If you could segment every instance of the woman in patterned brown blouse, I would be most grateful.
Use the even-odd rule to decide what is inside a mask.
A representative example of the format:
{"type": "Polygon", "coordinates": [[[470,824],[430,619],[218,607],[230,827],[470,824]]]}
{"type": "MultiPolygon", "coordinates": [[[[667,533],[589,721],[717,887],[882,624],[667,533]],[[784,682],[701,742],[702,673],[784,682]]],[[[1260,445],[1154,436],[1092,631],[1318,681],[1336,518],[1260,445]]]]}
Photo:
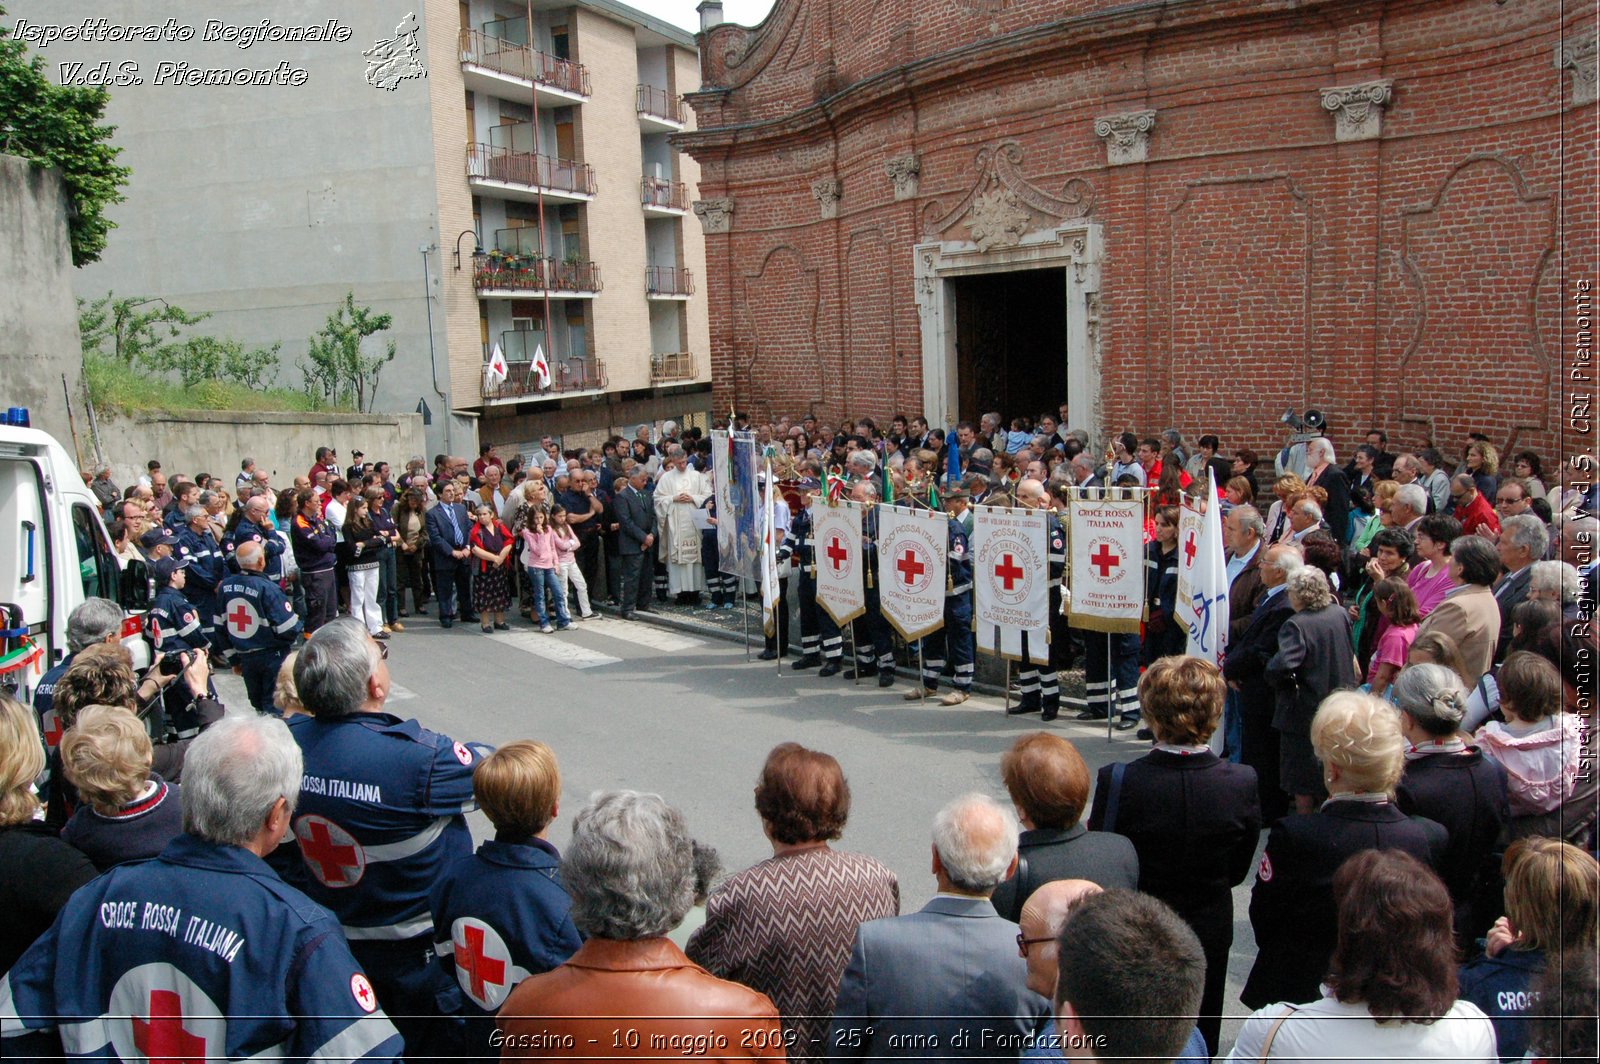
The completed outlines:
{"type": "Polygon", "coordinates": [[[789,742],[772,749],[755,789],[755,806],[775,855],[727,879],[709,896],[705,925],[690,939],[687,956],[717,976],[738,982],[769,995],[783,1018],[789,1060],[827,1057],[826,1035],[839,985],[860,922],[899,914],[898,878],[887,867],[870,857],[834,850],[828,842],[841,836],[851,804],[849,786],[835,757],[789,742]]]}

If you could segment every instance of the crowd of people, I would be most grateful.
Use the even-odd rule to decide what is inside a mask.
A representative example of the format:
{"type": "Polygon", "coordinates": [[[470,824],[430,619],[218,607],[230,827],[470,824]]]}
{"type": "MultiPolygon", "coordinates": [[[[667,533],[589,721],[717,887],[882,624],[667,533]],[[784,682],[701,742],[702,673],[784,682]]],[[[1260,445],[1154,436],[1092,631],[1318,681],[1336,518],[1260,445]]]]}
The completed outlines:
{"type": "MultiPolygon", "coordinates": [[[[1149,751],[1092,773],[1070,739],[1049,730],[1020,735],[998,764],[1006,796],[954,795],[930,824],[931,902],[902,914],[897,875],[873,857],[837,848],[850,816],[850,786],[836,758],[793,742],[775,747],[758,771],[753,810],[773,856],[724,878],[711,841],[660,795],[597,791],[574,817],[564,849],[552,842],[563,786],[555,751],[531,738],[493,748],[450,738],[388,712],[390,636],[424,609],[492,631],[522,612],[552,632],[586,616],[604,588],[627,617],[659,595],[724,605],[744,590],[722,580],[703,524],[681,517],[711,500],[709,441],[691,430],[526,461],[438,457],[434,469],[340,468],[332,451],[281,495],[246,459],[229,503],[210,478],[102,488],[118,544],[161,585],[146,622],[159,664],[139,677],[121,644],[122,609],[92,598],[69,619],[69,656],[38,683],[32,708],[0,696],[0,895],[14,915],[0,935],[0,1032],[9,1055],[285,1056],[343,1059],[711,1056],[717,1058],[934,1057],[1206,1060],[1221,1053],[1236,887],[1255,873],[1248,914],[1257,946],[1240,1000],[1251,1010],[1227,1059],[1508,1060],[1593,1056],[1600,873],[1595,851],[1593,493],[1539,484],[1537,455],[1500,478],[1493,448],[1475,439],[1453,479],[1433,449],[1390,456],[1374,432],[1346,471],[1324,438],[1306,446],[1306,470],[1278,475],[1270,512],[1256,508],[1257,455],[1224,456],[1212,435],[1191,456],[1178,433],[1116,439],[1106,462],[1051,416],[1006,422],[992,415],[945,438],[919,418],[838,433],[812,419],[751,429],[800,498],[840,476],[861,503],[913,497],[949,511],[953,559],[973,504],[1057,509],[1078,491],[1146,484],[1157,489],[1147,553],[1152,617],[1143,634],[1113,637],[1059,628],[1049,669],[1019,676],[1017,710],[1053,719],[1062,667],[1085,657],[1087,719],[1112,713],[1143,725],[1149,751]],[[1230,641],[1221,667],[1183,653],[1170,612],[1177,503],[1215,480],[1229,547],[1230,641]],[[240,669],[254,712],[219,704],[209,671],[222,662],[240,669]],[[495,830],[475,847],[464,814],[476,808],[495,830]]],[[[816,618],[804,507],[793,509],[783,554],[800,572],[801,657],[793,666],[838,670],[843,634],[816,618]]],[[[954,576],[946,631],[925,661],[918,698],[946,676],[964,699],[974,674],[954,576]]],[[[855,643],[892,682],[899,654],[867,617],[855,643]]]]}

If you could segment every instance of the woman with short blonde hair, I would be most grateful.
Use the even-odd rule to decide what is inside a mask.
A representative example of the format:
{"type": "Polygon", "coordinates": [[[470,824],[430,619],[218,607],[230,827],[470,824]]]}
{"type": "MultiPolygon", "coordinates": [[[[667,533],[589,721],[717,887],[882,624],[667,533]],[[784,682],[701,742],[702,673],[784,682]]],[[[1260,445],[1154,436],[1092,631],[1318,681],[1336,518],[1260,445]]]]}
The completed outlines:
{"type": "Polygon", "coordinates": [[[143,723],[129,709],[119,706],[94,705],[84,708],[62,739],[60,754],[65,776],[84,800],[62,829],[62,839],[83,852],[101,872],[121,864],[155,857],[183,830],[179,788],[151,770],[153,749],[143,723]]]}
{"type": "Polygon", "coordinates": [[[0,692],[0,911],[6,915],[0,923],[0,971],[8,971],[20,955],[49,928],[58,912],[76,889],[94,878],[97,872],[89,860],[57,836],[55,830],[34,818],[39,803],[31,788],[45,765],[43,746],[33,709],[0,692]]]}
{"type": "Polygon", "coordinates": [[[1354,691],[1338,691],[1328,696],[1322,703],[1311,724],[1311,738],[1314,751],[1324,767],[1325,780],[1331,796],[1357,793],[1392,795],[1403,773],[1406,741],[1401,732],[1398,712],[1389,704],[1375,697],[1354,691]]]}

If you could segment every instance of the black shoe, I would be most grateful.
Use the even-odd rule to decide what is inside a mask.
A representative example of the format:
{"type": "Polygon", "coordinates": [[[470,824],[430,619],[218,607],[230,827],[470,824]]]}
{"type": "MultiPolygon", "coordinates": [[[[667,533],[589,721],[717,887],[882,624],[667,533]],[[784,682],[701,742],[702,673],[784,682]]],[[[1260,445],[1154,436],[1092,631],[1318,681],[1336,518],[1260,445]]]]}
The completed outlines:
{"type": "Polygon", "coordinates": [[[1103,721],[1107,719],[1107,715],[1090,710],[1083,710],[1076,714],[1074,719],[1078,721],[1103,721]]]}
{"type": "Polygon", "coordinates": [[[415,612],[417,616],[428,616],[429,614],[427,608],[417,608],[415,612]]]}
{"type": "Polygon", "coordinates": [[[791,664],[791,671],[800,671],[818,667],[821,664],[820,659],[813,655],[805,655],[800,658],[791,664]]]}
{"type": "Polygon", "coordinates": [[[1140,728],[1136,733],[1136,739],[1143,741],[1153,741],[1154,737],[1153,732],[1147,728],[1140,728]]]}
{"type": "Polygon", "coordinates": [[[503,631],[509,631],[510,628],[509,624],[503,623],[497,623],[493,625],[494,630],[503,631]]]}
{"type": "Polygon", "coordinates": [[[467,615],[462,617],[462,620],[466,623],[480,623],[480,617],[475,614],[473,615],[467,615]]]}
{"type": "Polygon", "coordinates": [[[378,633],[373,633],[371,638],[381,641],[386,641],[390,638],[389,633],[380,630],[378,633]]]}
{"type": "Polygon", "coordinates": [[[776,650],[770,649],[765,649],[757,656],[759,660],[766,661],[772,661],[777,659],[779,655],[776,650]]]}
{"type": "Polygon", "coordinates": [[[1006,715],[1025,715],[1040,712],[1040,706],[1037,704],[1029,704],[1024,702],[1020,702],[1010,707],[1006,711],[1006,715]]]}
{"type": "Polygon", "coordinates": [[[1137,727],[1139,723],[1139,718],[1135,717],[1119,717],[1114,726],[1115,730],[1120,731],[1125,731],[1133,729],[1137,727]]]}
{"type": "Polygon", "coordinates": [[[1048,722],[1056,720],[1059,715],[1059,706],[1055,705],[1045,706],[1042,712],[1042,721],[1048,722]]]}
{"type": "Polygon", "coordinates": [[[857,665],[855,672],[855,678],[870,678],[878,674],[878,667],[874,664],[867,665],[857,665]]]}
{"type": "Polygon", "coordinates": [[[633,616],[633,611],[624,611],[619,613],[619,618],[623,620],[631,620],[633,616]]]}
{"type": "Polygon", "coordinates": [[[895,675],[891,672],[881,672],[878,676],[878,686],[881,688],[887,688],[893,685],[895,681],[895,675]]]}
{"type": "Polygon", "coordinates": [[[836,659],[832,659],[823,664],[818,673],[819,677],[830,677],[839,674],[842,670],[841,664],[836,659]]]}
{"type": "Polygon", "coordinates": [[[441,618],[440,623],[440,627],[446,629],[452,628],[454,623],[453,619],[445,618],[441,618]]]}

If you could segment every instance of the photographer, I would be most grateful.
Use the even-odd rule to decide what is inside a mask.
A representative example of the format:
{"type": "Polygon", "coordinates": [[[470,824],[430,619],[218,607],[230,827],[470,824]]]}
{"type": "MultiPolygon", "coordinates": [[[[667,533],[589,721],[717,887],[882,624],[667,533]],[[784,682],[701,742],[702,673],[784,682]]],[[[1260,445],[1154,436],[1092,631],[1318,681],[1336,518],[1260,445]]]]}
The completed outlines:
{"type": "MultiPolygon", "coordinates": [[[[163,655],[142,679],[135,675],[128,651],[119,644],[107,643],[90,646],[80,651],[54,688],[54,708],[62,731],[72,728],[79,710],[92,705],[108,705],[129,708],[143,720],[154,744],[152,768],[169,782],[180,782],[184,755],[190,740],[170,735],[162,705],[181,703],[188,714],[208,725],[225,716],[225,708],[209,694],[211,670],[208,652],[199,650],[163,655]]],[[[62,772],[59,749],[50,753],[51,792],[46,821],[58,829],[65,824],[78,804],[78,796],[62,772]]]]}

